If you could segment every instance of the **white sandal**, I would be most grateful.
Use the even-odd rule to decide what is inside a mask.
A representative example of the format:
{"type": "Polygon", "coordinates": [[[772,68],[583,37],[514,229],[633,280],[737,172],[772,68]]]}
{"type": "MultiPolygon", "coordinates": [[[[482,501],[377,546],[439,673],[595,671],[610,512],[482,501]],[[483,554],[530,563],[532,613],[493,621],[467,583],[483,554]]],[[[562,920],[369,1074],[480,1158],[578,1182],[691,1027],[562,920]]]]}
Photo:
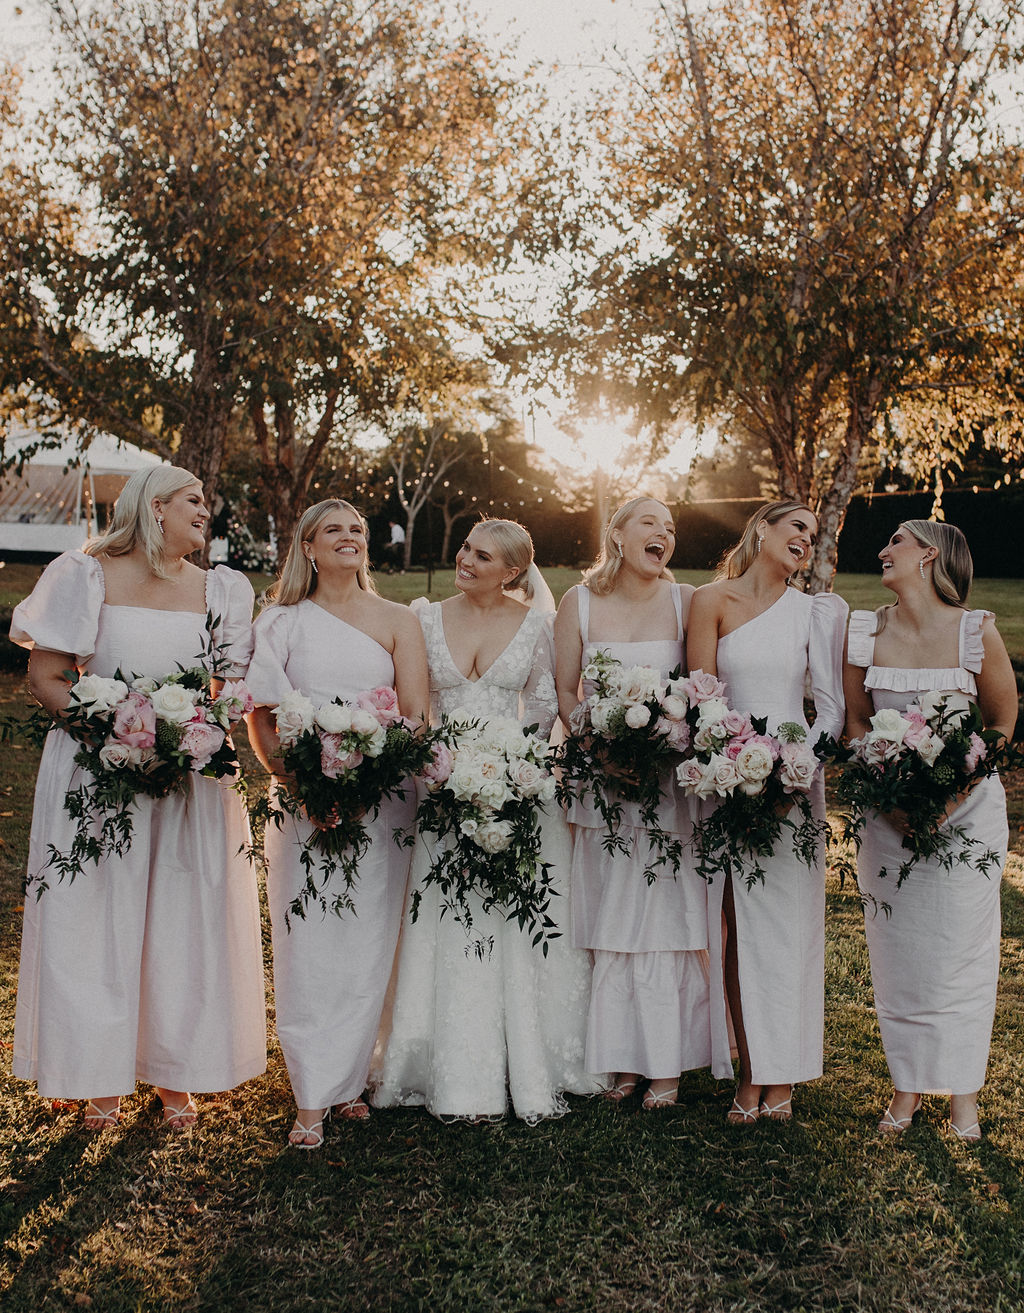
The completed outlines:
{"type": "Polygon", "coordinates": [[[293,1127],[289,1133],[287,1142],[288,1146],[296,1150],[309,1151],[320,1149],[324,1142],[324,1122],[329,1119],[330,1110],[326,1109],[320,1119],[310,1126],[305,1125],[296,1117],[293,1127]],[[303,1142],[306,1137],[315,1137],[312,1143],[303,1142]],[[301,1139],[292,1139],[297,1135],[301,1139]]]}

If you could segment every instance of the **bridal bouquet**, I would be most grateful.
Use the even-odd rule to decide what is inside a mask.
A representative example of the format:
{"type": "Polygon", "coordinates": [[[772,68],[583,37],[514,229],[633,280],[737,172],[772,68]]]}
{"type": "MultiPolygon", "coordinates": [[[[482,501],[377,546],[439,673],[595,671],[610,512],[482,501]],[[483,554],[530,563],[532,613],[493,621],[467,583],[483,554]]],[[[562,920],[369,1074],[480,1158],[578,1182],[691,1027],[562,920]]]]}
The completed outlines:
{"type": "Polygon", "coordinates": [[[339,698],[318,707],[300,691],[289,692],[274,711],[282,758],[287,772],[287,783],[251,809],[254,820],[282,825],[285,817],[305,811],[314,826],[299,855],[305,874],[305,884],[290,905],[290,914],[303,917],[310,902],[338,914],[353,907],[351,891],[370,841],[364,826],[365,817],[375,818],[383,801],[412,787],[409,781],[431,762],[431,738],[400,714],[395,691],[381,687],[360,693],[352,703],[339,698]],[[340,869],[342,885],[327,895],[326,886],[340,869]]]}
{"type": "MultiPolygon", "coordinates": [[[[530,933],[546,955],[548,942],[559,935],[549,914],[549,865],[541,860],[540,807],[555,797],[555,781],[549,768],[548,744],[513,717],[463,718],[456,715],[443,721],[431,765],[422,773],[427,789],[416,816],[419,829],[438,838],[424,883],[439,885],[444,907],[468,930],[473,926],[469,892],[478,894],[485,914],[496,907],[530,933]]],[[[416,920],[422,891],[414,891],[411,916],[416,920]]],[[[473,947],[482,956],[485,943],[480,939],[473,947]]]]}
{"type": "Polygon", "coordinates": [[[746,716],[729,707],[724,683],[702,671],[695,671],[682,689],[690,703],[691,753],[676,771],[677,781],[686,793],[700,799],[720,799],[718,806],[695,824],[694,837],[698,873],[710,881],[715,873],[742,870],[748,887],[765,876],[762,860],[772,854],[785,827],[793,830],[792,849],[810,867],[828,828],[811,813],[810,790],[825,747],[811,748],[805,727],[792,721],[781,724],[774,735],[767,734],[765,719],[746,716]],[[790,818],[795,807],[800,819],[790,818]]]}
{"type": "Polygon", "coordinates": [[[682,857],[683,837],[665,831],[660,824],[659,807],[664,797],[663,778],[665,768],[678,762],[690,744],[688,684],[675,669],[667,679],[656,669],[642,666],[626,667],[607,653],[599,650],[582,670],[584,688],[590,690],[574,712],[570,724],[571,733],[560,750],[557,763],[563,768],[558,793],[561,802],[591,798],[605,825],[604,846],[608,852],[630,853],[630,841],[621,835],[624,802],[638,804],[641,827],[645,830],[651,847],[643,875],[653,884],[662,865],[674,872],[682,857]]]}
{"type": "MultiPolygon", "coordinates": [[[[238,761],[229,735],[236,722],[254,706],[244,681],[228,681],[215,694],[214,681],[227,662],[212,637],[220,619],[207,615],[208,648],[195,659],[204,664],[180,669],[160,679],[117,672],[112,678],[87,673],[72,683],[69,703],[57,722],[79,745],[73,762],[92,777],[68,789],[63,805],[76,824],[70,850],[64,853],[50,843],[48,865],[72,882],[88,864],[123,855],[130,848],[133,832],[132,805],[138,796],[161,798],[175,792],[188,793],[194,773],[217,779],[237,774],[238,761]]],[[[39,893],[48,886],[38,875],[39,893]]],[[[45,712],[47,727],[53,723],[45,712]]]]}
{"type": "Polygon", "coordinates": [[[871,717],[869,731],[846,749],[836,748],[832,755],[844,764],[836,786],[837,798],[850,809],[845,822],[845,837],[858,844],[869,813],[901,811],[906,815],[910,831],[901,841],[909,856],[898,869],[897,889],[918,859],[936,858],[944,869],[969,861],[985,872],[999,865],[999,854],[989,850],[976,855],[969,850],[979,842],[966,834],[963,827],[944,824],[950,804],[958,794],[1001,767],[1018,764],[1018,753],[993,730],[985,730],[978,705],[959,692],[924,692],[904,711],[883,708],[871,717]]]}

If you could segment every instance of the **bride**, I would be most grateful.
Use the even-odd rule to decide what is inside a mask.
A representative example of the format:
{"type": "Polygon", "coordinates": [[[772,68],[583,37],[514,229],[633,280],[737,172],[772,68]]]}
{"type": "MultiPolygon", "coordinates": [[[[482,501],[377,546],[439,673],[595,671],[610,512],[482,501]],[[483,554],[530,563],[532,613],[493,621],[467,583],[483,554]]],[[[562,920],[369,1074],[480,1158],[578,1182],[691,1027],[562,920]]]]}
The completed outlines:
{"type": "MultiPolygon", "coordinates": [[[[484,914],[474,893],[472,934],[443,911],[438,887],[421,882],[430,860],[427,840],[418,837],[411,881],[422,897],[416,922],[406,911],[396,969],[391,1031],[375,1072],[373,1102],[378,1107],[421,1105],[440,1119],[499,1119],[509,1108],[529,1123],[568,1112],[563,1093],[595,1093],[603,1083],[583,1069],[584,1038],[590,991],[590,964],[587,954],[571,949],[566,936],[552,941],[546,958],[527,934],[498,910],[484,914]],[[471,946],[481,933],[493,944],[489,955],[477,956],[471,946]]],[[[425,632],[429,664],[432,719],[457,711],[480,717],[514,715],[546,737],[557,718],[550,617],[510,596],[517,588],[530,592],[530,575],[547,589],[532,562],[533,548],[529,533],[516,522],[491,518],[475,525],[456,557],[456,595],[438,604],[419,599],[412,604],[425,632]]],[[[555,920],[567,920],[567,879],[570,863],[569,831],[559,812],[543,818],[543,859],[552,863],[554,899],[549,912],[555,920]]]]}

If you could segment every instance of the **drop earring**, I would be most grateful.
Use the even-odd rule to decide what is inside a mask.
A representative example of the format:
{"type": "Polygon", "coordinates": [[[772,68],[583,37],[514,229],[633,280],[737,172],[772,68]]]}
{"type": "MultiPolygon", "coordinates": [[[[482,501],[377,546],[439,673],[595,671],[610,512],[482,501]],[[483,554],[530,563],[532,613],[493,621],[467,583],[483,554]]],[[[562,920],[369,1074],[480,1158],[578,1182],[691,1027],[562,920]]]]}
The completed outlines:
{"type": "Polygon", "coordinates": [[[925,579],[924,562],[924,558],[919,559],[919,573],[923,581],[925,579]]]}
{"type": "Polygon", "coordinates": [[[318,568],[315,559],[311,556],[306,557],[312,568],[314,575],[318,575],[318,568]]]}
{"type": "Polygon", "coordinates": [[[757,541],[757,553],[760,553],[762,549],[764,539],[763,535],[759,535],[757,541]]]}
{"type": "Polygon", "coordinates": [[[618,555],[621,560],[623,557],[623,551],[622,547],[621,542],[616,542],[615,544],[618,555]]]}
{"type": "Polygon", "coordinates": [[[158,515],[156,518],[157,527],[161,534],[164,534],[164,521],[163,517],[158,515]]]}

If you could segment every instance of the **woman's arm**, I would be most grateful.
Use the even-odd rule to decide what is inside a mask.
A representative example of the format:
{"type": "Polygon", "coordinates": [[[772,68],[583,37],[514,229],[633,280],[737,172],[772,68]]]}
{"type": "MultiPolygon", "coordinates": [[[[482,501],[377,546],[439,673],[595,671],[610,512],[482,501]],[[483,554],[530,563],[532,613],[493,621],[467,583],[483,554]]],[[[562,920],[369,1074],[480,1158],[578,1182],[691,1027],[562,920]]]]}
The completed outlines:
{"type": "Polygon", "coordinates": [[[29,687],[32,697],[55,718],[68,706],[70,683],[65,672],[76,670],[76,660],[73,654],[52,651],[36,647],[31,650],[29,657],[29,687]]]}
{"type": "Polygon", "coordinates": [[[395,630],[395,644],[393,652],[393,659],[395,670],[395,686],[400,712],[409,719],[424,724],[429,721],[429,679],[426,649],[422,628],[417,618],[404,607],[400,607],[395,630]]]}
{"type": "Polygon", "coordinates": [[[564,596],[556,614],[554,625],[555,657],[555,679],[559,715],[568,729],[571,714],[579,703],[579,688],[582,665],[583,646],[580,630],[577,591],[574,587],[564,596]]]}
{"type": "Polygon", "coordinates": [[[1018,714],[1018,701],[1015,675],[1003,641],[993,621],[990,617],[985,621],[982,633],[985,653],[981,671],[977,673],[978,703],[986,729],[997,730],[1008,739],[1012,736],[1018,714]]]}
{"type": "Polygon", "coordinates": [[[280,746],[272,709],[267,706],[259,706],[245,718],[248,730],[250,743],[258,758],[271,775],[281,779],[286,773],[280,754],[280,746]]]}
{"type": "Polygon", "coordinates": [[[690,603],[686,637],[686,658],[688,671],[702,670],[717,677],[717,653],[720,619],[720,602],[717,588],[714,584],[702,586],[696,590],[690,603]]]}
{"type": "Polygon", "coordinates": [[[870,719],[874,712],[873,702],[864,685],[866,668],[852,664],[848,657],[848,640],[844,655],[843,683],[846,705],[845,735],[849,739],[859,738],[870,730],[870,719]]]}

